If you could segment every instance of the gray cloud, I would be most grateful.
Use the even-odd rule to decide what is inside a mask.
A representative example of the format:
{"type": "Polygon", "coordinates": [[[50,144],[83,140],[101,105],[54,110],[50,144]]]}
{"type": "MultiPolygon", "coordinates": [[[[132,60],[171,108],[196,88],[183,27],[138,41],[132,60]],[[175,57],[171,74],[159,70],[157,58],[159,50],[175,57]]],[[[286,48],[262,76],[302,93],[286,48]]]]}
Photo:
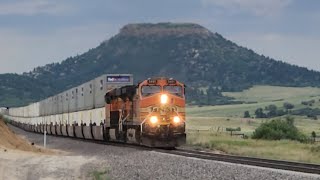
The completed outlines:
{"type": "Polygon", "coordinates": [[[70,6],[66,3],[59,3],[59,1],[39,0],[31,0],[27,1],[17,1],[8,3],[0,3],[0,15],[27,15],[27,16],[39,14],[60,15],[67,12],[69,13],[75,10],[72,6],[70,6]]]}
{"type": "Polygon", "coordinates": [[[120,27],[107,24],[92,24],[87,26],[83,26],[69,27],[58,29],[52,33],[48,34],[34,35],[25,34],[22,32],[12,29],[0,30],[0,47],[1,51],[0,60],[0,73],[4,73],[15,72],[20,73],[32,70],[35,67],[54,62],[60,62],[68,57],[83,53],[90,49],[95,47],[104,40],[107,39],[117,32],[120,27]]]}
{"type": "Polygon", "coordinates": [[[228,38],[238,43],[238,44],[252,49],[258,53],[279,60],[287,62],[311,69],[320,71],[319,58],[316,52],[320,52],[320,48],[319,44],[320,40],[320,37],[315,37],[306,35],[302,36],[299,36],[292,34],[263,33],[257,34],[259,33],[247,33],[231,34],[228,38]]]}
{"type": "Polygon", "coordinates": [[[1,23],[0,32],[0,73],[11,72],[22,72],[31,70],[35,67],[54,62],[59,62],[70,56],[82,53],[97,46],[100,42],[116,34],[120,27],[126,23],[141,22],[157,22],[166,21],[199,23],[212,31],[217,32],[240,45],[245,46],[267,56],[302,66],[306,66],[313,69],[320,70],[316,53],[320,50],[318,45],[320,41],[318,30],[320,27],[318,21],[320,13],[316,9],[317,5],[304,6],[292,0],[210,0],[190,1],[179,1],[165,0],[157,3],[162,4],[157,6],[149,1],[138,1],[134,3],[129,1],[104,1],[96,4],[83,0],[66,1],[60,0],[53,1],[45,0],[7,0],[7,3],[0,2],[0,19],[1,23]],[[129,6],[134,4],[134,7],[129,6]]]}
{"type": "Polygon", "coordinates": [[[282,9],[286,8],[292,1],[293,0],[202,0],[203,5],[210,5],[210,4],[225,8],[226,9],[231,13],[248,12],[255,15],[260,16],[272,16],[282,11],[282,9]]]}

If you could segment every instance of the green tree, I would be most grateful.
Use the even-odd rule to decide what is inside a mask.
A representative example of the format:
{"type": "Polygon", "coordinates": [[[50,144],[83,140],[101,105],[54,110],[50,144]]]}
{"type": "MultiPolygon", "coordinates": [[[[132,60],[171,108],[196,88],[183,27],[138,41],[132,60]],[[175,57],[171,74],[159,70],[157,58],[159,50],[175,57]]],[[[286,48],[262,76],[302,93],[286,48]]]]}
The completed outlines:
{"type": "Polygon", "coordinates": [[[267,113],[267,117],[276,117],[277,115],[277,106],[275,105],[270,105],[266,107],[265,106],[265,110],[270,111],[267,113]]]}
{"type": "Polygon", "coordinates": [[[245,111],[244,114],[244,118],[250,118],[251,116],[249,112],[250,111],[245,111]]]}
{"type": "Polygon", "coordinates": [[[287,114],[289,111],[290,110],[294,108],[294,105],[290,103],[286,102],[283,104],[283,106],[286,110],[287,114]]]}
{"type": "Polygon", "coordinates": [[[255,114],[256,118],[266,118],[266,114],[264,113],[262,108],[258,108],[257,110],[256,108],[255,114]]]}

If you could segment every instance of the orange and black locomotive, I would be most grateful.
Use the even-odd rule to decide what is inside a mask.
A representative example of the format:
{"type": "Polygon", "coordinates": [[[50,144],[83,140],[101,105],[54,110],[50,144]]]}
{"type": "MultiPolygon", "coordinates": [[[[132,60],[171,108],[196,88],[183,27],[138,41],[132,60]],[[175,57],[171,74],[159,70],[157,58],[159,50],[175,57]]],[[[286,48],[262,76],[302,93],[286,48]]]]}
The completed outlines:
{"type": "Polygon", "coordinates": [[[108,139],[111,141],[119,141],[155,147],[175,147],[184,144],[186,140],[185,127],[185,85],[171,78],[159,77],[161,78],[150,78],[136,85],[131,85],[113,89],[105,95],[106,107],[106,118],[110,119],[107,132],[108,132],[108,139]]]}

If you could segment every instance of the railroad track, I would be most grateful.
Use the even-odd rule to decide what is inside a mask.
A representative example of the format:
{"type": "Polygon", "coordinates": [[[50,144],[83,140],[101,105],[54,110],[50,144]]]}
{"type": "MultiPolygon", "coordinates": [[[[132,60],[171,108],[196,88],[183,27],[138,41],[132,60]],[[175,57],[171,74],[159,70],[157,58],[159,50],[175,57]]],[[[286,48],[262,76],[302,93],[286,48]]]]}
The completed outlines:
{"type": "Polygon", "coordinates": [[[226,162],[240,164],[248,165],[278,169],[294,171],[299,172],[309,173],[316,174],[320,174],[320,165],[316,164],[312,164],[296,162],[286,161],[277,160],[265,159],[249,157],[237,156],[231,155],[219,154],[207,152],[191,150],[182,149],[178,148],[180,149],[172,150],[159,150],[157,149],[156,151],[164,153],[177,155],[202,159],[211,160],[221,161],[226,162]]]}
{"type": "Polygon", "coordinates": [[[54,137],[59,137],[68,138],[85,142],[115,146],[122,147],[136,148],[137,149],[158,152],[182,156],[187,157],[191,157],[201,159],[212,160],[232,163],[239,164],[249,165],[269,168],[287,170],[308,173],[316,174],[320,174],[320,165],[316,164],[303,163],[297,162],[277,160],[249,157],[231,155],[211,153],[202,151],[190,150],[178,148],[172,149],[171,150],[165,149],[154,148],[143,146],[133,144],[129,144],[118,142],[110,142],[94,140],[74,138],[72,137],[58,136],[54,137]]]}

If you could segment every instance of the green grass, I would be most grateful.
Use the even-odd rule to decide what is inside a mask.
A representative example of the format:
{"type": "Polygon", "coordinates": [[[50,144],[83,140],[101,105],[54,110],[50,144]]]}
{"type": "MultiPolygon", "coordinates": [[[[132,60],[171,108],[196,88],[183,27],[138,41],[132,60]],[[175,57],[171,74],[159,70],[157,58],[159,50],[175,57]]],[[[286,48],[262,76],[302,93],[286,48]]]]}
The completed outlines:
{"type": "Polygon", "coordinates": [[[91,174],[95,180],[105,180],[110,179],[108,176],[109,170],[104,170],[100,171],[96,170],[91,173],[91,174]]]}
{"type": "Polygon", "coordinates": [[[302,101],[308,101],[314,99],[316,102],[313,107],[320,107],[320,101],[319,103],[320,95],[320,88],[313,88],[309,87],[303,88],[288,87],[266,86],[255,86],[249,89],[242,92],[228,92],[222,93],[226,96],[235,98],[236,101],[253,102],[257,103],[238,104],[234,105],[208,106],[201,107],[193,106],[187,107],[187,113],[189,117],[243,117],[244,111],[248,110],[253,117],[256,108],[263,108],[269,105],[273,104],[279,107],[283,107],[283,103],[287,102],[291,103],[295,105],[295,110],[304,107],[308,107],[301,104],[302,101]]]}
{"type": "Polygon", "coordinates": [[[242,132],[246,134],[251,134],[259,125],[263,120],[252,119],[236,118],[215,117],[187,117],[186,129],[191,130],[209,130],[213,132],[225,132],[226,127],[227,128],[235,128],[240,127],[242,132]]]}
{"type": "MultiPolygon", "coordinates": [[[[267,121],[271,119],[255,119],[245,118],[223,117],[187,117],[186,129],[189,130],[209,130],[213,132],[225,132],[226,127],[227,128],[235,128],[240,127],[241,129],[241,133],[243,133],[247,135],[251,135],[254,130],[262,123],[267,121]]],[[[295,124],[297,128],[307,135],[310,136],[311,132],[314,131],[319,135],[320,135],[320,120],[312,120],[308,118],[299,116],[293,116],[295,119],[295,124]]]]}
{"type": "Polygon", "coordinates": [[[188,117],[242,117],[244,112],[244,111],[249,110],[252,116],[254,112],[257,107],[264,107],[271,104],[275,104],[274,103],[266,102],[267,103],[251,104],[246,104],[230,105],[210,106],[196,107],[198,106],[188,107],[187,108],[187,113],[188,117]]]}
{"type": "Polygon", "coordinates": [[[241,92],[226,92],[222,94],[229,97],[232,97],[239,101],[252,102],[269,102],[273,101],[290,100],[290,101],[295,100],[307,99],[311,97],[320,97],[320,88],[304,87],[305,88],[293,87],[289,87],[269,86],[255,86],[247,90],[245,90],[241,92]]]}
{"type": "Polygon", "coordinates": [[[228,135],[224,134],[210,132],[206,131],[202,131],[198,132],[194,131],[195,132],[188,132],[187,139],[187,144],[196,148],[202,147],[202,148],[218,150],[229,154],[245,156],[256,157],[261,157],[265,158],[283,160],[297,161],[320,164],[320,144],[305,144],[294,141],[285,140],[277,141],[258,140],[248,139],[242,139],[238,137],[232,137],[228,135]]]}
{"type": "MultiPolygon", "coordinates": [[[[263,108],[269,105],[273,104],[281,108],[284,102],[288,102],[294,104],[296,109],[307,107],[301,104],[302,101],[308,101],[313,99],[317,102],[311,108],[320,107],[320,88],[312,88],[310,87],[304,88],[282,87],[272,86],[256,86],[242,92],[222,93],[227,96],[232,97],[237,101],[252,102],[246,104],[211,106],[200,107],[196,106],[187,107],[186,111],[187,115],[186,125],[187,131],[187,141],[188,145],[203,148],[216,149],[227,153],[247,156],[262,157],[267,158],[320,163],[320,143],[316,144],[305,144],[298,142],[285,140],[281,141],[254,140],[252,139],[242,139],[238,137],[231,137],[224,129],[241,127],[241,132],[250,137],[255,129],[262,123],[271,119],[265,119],[243,118],[244,111],[249,111],[252,117],[256,108],[263,108]]],[[[295,120],[295,124],[298,129],[308,136],[314,131],[320,136],[320,120],[315,120],[302,116],[294,116],[295,120]]]]}

